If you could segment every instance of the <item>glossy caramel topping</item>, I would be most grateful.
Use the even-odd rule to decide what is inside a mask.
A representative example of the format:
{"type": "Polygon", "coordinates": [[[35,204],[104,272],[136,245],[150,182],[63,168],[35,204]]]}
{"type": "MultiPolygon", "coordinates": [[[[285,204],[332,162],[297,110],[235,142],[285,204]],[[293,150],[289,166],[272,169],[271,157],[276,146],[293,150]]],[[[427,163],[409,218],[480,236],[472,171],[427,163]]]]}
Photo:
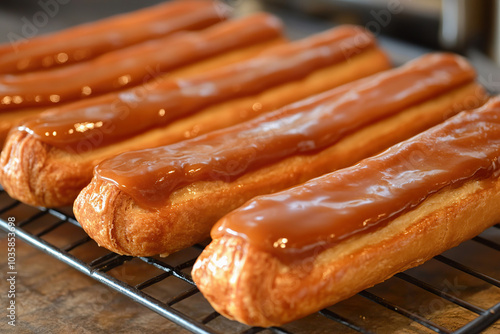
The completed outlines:
{"type": "Polygon", "coordinates": [[[200,32],[180,32],[176,34],[105,54],[91,61],[50,71],[43,71],[21,75],[0,77],[0,111],[26,107],[47,105],[49,106],[91,96],[97,95],[149,82],[154,78],[163,75],[168,75],[168,71],[229,51],[274,39],[281,36],[282,28],[280,22],[275,17],[268,14],[258,14],[241,19],[230,21],[216,25],[200,32]]]}
{"type": "Polygon", "coordinates": [[[499,169],[500,147],[500,98],[496,98],[483,107],[470,112],[464,112],[440,125],[395,146],[377,156],[364,160],[357,165],[328,174],[291,189],[274,194],[255,198],[239,209],[223,218],[212,230],[212,238],[218,238],[225,234],[243,237],[253,245],[275,255],[283,261],[293,261],[323,250],[350,236],[363,233],[416,206],[432,194],[448,186],[462,184],[468,180],[489,175],[499,169]]]}
{"type": "MultiPolygon", "coordinates": [[[[281,45],[265,52],[262,55],[249,60],[208,71],[185,78],[165,80],[154,80],[154,84],[142,86],[119,93],[103,96],[89,102],[83,102],[42,115],[36,119],[24,123],[20,129],[30,132],[41,140],[59,148],[80,152],[89,148],[93,148],[111,143],[169,123],[176,119],[187,116],[204,108],[214,104],[239,97],[253,95],[272,87],[303,78],[318,69],[344,61],[348,57],[374,45],[374,38],[364,30],[354,27],[342,27],[293,43],[281,45]]],[[[249,26],[249,31],[258,28],[249,26]]]]}
{"type": "Polygon", "coordinates": [[[172,145],[146,150],[125,153],[105,161],[96,167],[94,176],[113,182],[143,206],[150,207],[165,205],[172,191],[193,182],[205,180],[232,180],[248,171],[293,155],[313,152],[330,146],[346,135],[365,126],[397,113],[413,105],[468,82],[472,81],[475,75],[471,67],[460,57],[447,54],[436,54],[423,57],[401,68],[388,71],[357,81],[255,119],[245,123],[172,145]]]}
{"type": "MultiPolygon", "coordinates": [[[[228,13],[221,4],[215,1],[201,0],[185,0],[181,1],[170,1],[163,4],[74,27],[49,35],[31,38],[35,27],[31,27],[27,24],[23,26],[24,30],[19,33],[12,31],[7,36],[11,42],[0,46],[0,73],[15,73],[54,68],[88,60],[104,53],[148,40],[165,36],[177,31],[201,29],[224,19],[228,13]]],[[[55,6],[46,6],[47,13],[57,10],[55,6]]]]}

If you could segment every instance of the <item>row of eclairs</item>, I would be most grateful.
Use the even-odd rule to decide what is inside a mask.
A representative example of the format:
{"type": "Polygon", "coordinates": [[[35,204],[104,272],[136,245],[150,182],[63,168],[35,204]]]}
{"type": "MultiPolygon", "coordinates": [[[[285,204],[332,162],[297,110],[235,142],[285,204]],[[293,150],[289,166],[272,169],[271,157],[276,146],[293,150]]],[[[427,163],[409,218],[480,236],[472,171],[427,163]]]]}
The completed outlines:
{"type": "Polygon", "coordinates": [[[85,231],[101,246],[119,254],[138,256],[166,256],[211,237],[211,241],[194,264],[191,275],[202,293],[220,314],[246,324],[266,327],[290,322],[333,304],[455,246],[500,221],[500,97],[490,97],[476,79],[476,72],[466,59],[451,53],[430,53],[395,68],[372,34],[360,26],[339,26],[294,42],[286,39],[280,19],[264,12],[236,18],[215,1],[190,0],[170,2],[35,38],[21,45],[0,45],[0,183],[11,197],[33,206],[54,207],[73,205],[74,214],[85,231]]]}

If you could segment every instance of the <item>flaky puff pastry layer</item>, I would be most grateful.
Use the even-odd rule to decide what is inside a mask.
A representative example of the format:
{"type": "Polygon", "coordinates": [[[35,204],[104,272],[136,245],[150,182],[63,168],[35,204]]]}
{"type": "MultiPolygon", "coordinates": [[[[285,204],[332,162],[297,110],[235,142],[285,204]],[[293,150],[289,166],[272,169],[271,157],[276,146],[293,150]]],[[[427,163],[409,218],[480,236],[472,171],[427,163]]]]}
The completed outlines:
{"type": "Polygon", "coordinates": [[[74,211],[78,220],[89,235],[102,246],[117,253],[138,256],[147,256],[159,254],[169,254],[192,245],[208,237],[211,228],[218,219],[255,196],[278,191],[306,181],[312,178],[353,164],[366,157],[373,155],[438,123],[458,112],[466,105],[475,102],[470,107],[481,105],[487,98],[482,87],[475,83],[469,83],[439,96],[411,107],[393,116],[365,127],[317,154],[297,155],[247,173],[232,182],[216,181],[200,181],[174,191],[169,198],[169,204],[154,210],[141,207],[135,200],[112,183],[99,178],[93,178],[92,182],[81,192],[74,206],[74,211]]]}

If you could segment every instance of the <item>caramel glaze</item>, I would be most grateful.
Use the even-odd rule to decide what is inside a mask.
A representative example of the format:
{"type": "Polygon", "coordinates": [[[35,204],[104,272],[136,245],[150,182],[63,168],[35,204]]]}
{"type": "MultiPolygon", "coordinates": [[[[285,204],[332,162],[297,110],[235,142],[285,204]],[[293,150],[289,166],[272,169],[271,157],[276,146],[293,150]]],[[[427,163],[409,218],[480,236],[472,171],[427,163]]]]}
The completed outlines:
{"type": "Polygon", "coordinates": [[[198,181],[233,180],[248,171],[296,154],[308,154],[329,147],[346,135],[374,122],[397,113],[404,109],[473,80],[475,76],[473,69],[460,57],[448,54],[435,54],[423,57],[400,68],[384,72],[340,87],[293,105],[262,116],[251,121],[168,146],[139,151],[125,153],[104,161],[95,168],[94,176],[113,183],[130,196],[141,206],[150,209],[167,204],[169,196],[176,189],[198,181]]]}
{"type": "Polygon", "coordinates": [[[198,0],[187,0],[183,1],[174,1],[129,13],[74,27],[52,34],[31,39],[26,39],[21,36],[11,36],[12,43],[0,46],[0,73],[17,73],[48,69],[88,60],[112,50],[132,45],[143,41],[161,37],[182,30],[195,30],[203,28],[223,20],[228,13],[216,1],[198,0]]]}
{"type": "Polygon", "coordinates": [[[98,95],[115,90],[138,85],[149,81],[176,68],[225,52],[273,39],[280,37],[282,33],[282,26],[278,19],[271,15],[262,13],[216,25],[200,32],[180,32],[176,34],[105,54],[91,61],[49,71],[45,71],[13,76],[12,75],[0,77],[0,111],[29,107],[47,105],[53,105],[85,97],[98,95]]]}
{"type": "Polygon", "coordinates": [[[211,105],[231,99],[255,94],[270,88],[290,81],[302,79],[315,70],[345,61],[348,57],[373,47],[375,42],[373,36],[359,27],[346,26],[334,29],[307,39],[275,47],[250,60],[215,69],[185,78],[166,80],[154,80],[153,84],[142,86],[119,93],[101,96],[89,101],[83,101],[42,115],[21,125],[18,129],[31,133],[42,141],[62,149],[79,151],[82,146],[92,142],[93,148],[106,145],[124,138],[128,138],[152,128],[168,124],[174,120],[191,114],[211,105]]]}
{"type": "Polygon", "coordinates": [[[226,234],[242,237],[256,247],[272,254],[284,262],[296,261],[331,247],[342,240],[368,231],[419,205],[429,196],[448,186],[458,186],[469,180],[489,176],[499,169],[500,147],[500,98],[496,98],[483,107],[470,112],[465,112],[413,138],[394,146],[377,156],[366,159],[352,167],[340,170],[312,180],[300,186],[274,194],[255,198],[239,209],[229,214],[217,223],[212,230],[212,238],[219,238],[226,234]]]}

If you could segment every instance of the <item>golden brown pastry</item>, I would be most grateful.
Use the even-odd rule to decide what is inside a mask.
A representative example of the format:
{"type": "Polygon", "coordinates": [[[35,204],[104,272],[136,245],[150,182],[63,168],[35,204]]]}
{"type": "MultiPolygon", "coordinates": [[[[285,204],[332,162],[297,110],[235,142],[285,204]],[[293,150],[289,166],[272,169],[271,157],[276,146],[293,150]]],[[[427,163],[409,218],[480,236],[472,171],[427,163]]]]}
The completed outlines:
{"type": "MultiPolygon", "coordinates": [[[[198,30],[221,21],[225,19],[228,13],[219,1],[201,0],[184,0],[180,1],[171,1],[144,9],[81,25],[48,35],[37,37],[31,36],[30,26],[26,26],[20,35],[11,30],[6,36],[10,42],[0,46],[0,73],[16,73],[49,69],[89,60],[107,52],[149,40],[162,37],[183,30],[198,30]]],[[[47,11],[53,11],[58,10],[53,6],[47,5],[47,11]]]]}
{"type": "Polygon", "coordinates": [[[202,72],[160,81],[123,92],[78,102],[56,110],[44,113],[35,119],[25,122],[11,132],[0,158],[0,182],[11,196],[29,204],[45,206],[57,206],[71,204],[81,189],[91,180],[93,167],[104,159],[125,151],[165,145],[238,123],[306,97],[389,67],[389,62],[385,53],[376,47],[373,36],[360,27],[344,26],[292,43],[275,46],[248,60],[202,72]]]}
{"type": "Polygon", "coordinates": [[[279,20],[268,14],[262,13],[221,23],[200,31],[192,32],[179,32],[174,35],[145,42],[121,49],[112,51],[88,61],[58,69],[21,74],[0,76],[0,113],[24,108],[49,107],[71,101],[84,99],[140,85],[162,77],[179,68],[228,52],[277,39],[282,37],[282,25],[279,20]]]}
{"type": "Polygon", "coordinates": [[[387,279],[396,273],[418,265],[438,254],[478,234],[500,220],[500,98],[496,97],[480,109],[462,113],[415,137],[394,146],[379,155],[362,161],[357,165],[328,174],[291,189],[271,195],[257,197],[223,218],[212,230],[212,242],[199,257],[192,271],[195,282],[216,310],[227,317],[253,326],[271,326],[285,323],[319,310],[387,279]]]}
{"type": "Polygon", "coordinates": [[[475,72],[463,58],[449,54],[433,54],[418,59],[398,69],[386,71],[337,88],[244,123],[171,145],[152,149],[124,153],[104,161],[96,167],[92,181],[80,194],[75,202],[74,211],[77,219],[88,234],[102,246],[117,253],[141,256],[172,253],[202,240],[208,236],[211,227],[221,217],[255,196],[284,189],[331,171],[351,165],[392,145],[438,123],[466,107],[481,105],[486,98],[483,88],[474,82],[475,72]]]}

